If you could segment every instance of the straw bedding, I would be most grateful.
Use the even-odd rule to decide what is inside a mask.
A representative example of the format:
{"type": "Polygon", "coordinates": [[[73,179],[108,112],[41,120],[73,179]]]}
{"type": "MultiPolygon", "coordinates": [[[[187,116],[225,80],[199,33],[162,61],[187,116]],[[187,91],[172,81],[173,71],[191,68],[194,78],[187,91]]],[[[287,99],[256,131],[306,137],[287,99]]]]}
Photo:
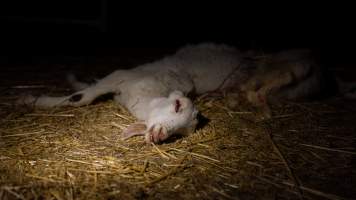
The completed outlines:
{"type": "MultiPolygon", "coordinates": [[[[274,118],[267,120],[259,120],[258,115],[248,107],[240,107],[238,111],[227,109],[225,95],[208,95],[195,101],[204,118],[196,133],[187,137],[175,137],[162,144],[145,144],[143,137],[136,137],[121,141],[121,130],[136,120],[124,108],[109,100],[78,108],[68,107],[45,110],[14,106],[11,104],[19,93],[25,92],[59,94],[68,94],[66,86],[61,79],[48,79],[61,72],[46,70],[41,73],[26,72],[26,78],[15,75],[21,67],[2,72],[0,107],[0,199],[196,199],[356,199],[355,144],[355,115],[352,109],[354,104],[341,98],[334,98],[322,101],[303,103],[284,102],[282,105],[273,107],[274,118]]],[[[26,65],[23,69],[31,69],[35,72],[35,67],[26,65]]],[[[66,71],[71,66],[65,66],[66,71]]]]}

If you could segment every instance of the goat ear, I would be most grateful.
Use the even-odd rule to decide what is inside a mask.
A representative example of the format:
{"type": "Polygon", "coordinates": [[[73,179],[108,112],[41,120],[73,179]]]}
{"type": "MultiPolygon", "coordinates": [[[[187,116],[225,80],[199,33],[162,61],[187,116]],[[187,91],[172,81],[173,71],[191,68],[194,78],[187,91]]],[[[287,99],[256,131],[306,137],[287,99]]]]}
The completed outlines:
{"type": "Polygon", "coordinates": [[[143,122],[136,122],[127,127],[122,133],[122,140],[124,140],[134,136],[141,135],[145,135],[147,127],[143,122]]]}

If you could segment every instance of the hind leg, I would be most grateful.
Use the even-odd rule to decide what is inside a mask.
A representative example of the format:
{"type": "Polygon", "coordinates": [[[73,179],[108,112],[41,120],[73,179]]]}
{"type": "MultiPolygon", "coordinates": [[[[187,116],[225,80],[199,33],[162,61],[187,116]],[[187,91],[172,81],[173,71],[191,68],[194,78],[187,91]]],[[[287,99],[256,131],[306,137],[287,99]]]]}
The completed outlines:
{"type": "Polygon", "coordinates": [[[121,83],[122,83],[128,79],[134,78],[136,74],[129,71],[123,70],[119,70],[110,74],[95,84],[88,87],[82,90],[78,91],[71,95],[67,96],[59,97],[55,97],[43,96],[36,98],[32,96],[28,96],[17,101],[18,104],[31,104],[37,107],[44,107],[67,106],[79,106],[88,105],[98,97],[105,94],[110,93],[117,93],[121,83]]]}
{"type": "Polygon", "coordinates": [[[77,79],[74,74],[68,74],[66,78],[68,82],[72,87],[75,91],[79,91],[89,87],[90,85],[90,84],[79,81],[77,79]]]}
{"type": "Polygon", "coordinates": [[[115,85],[109,85],[101,84],[97,84],[89,87],[83,90],[74,93],[74,94],[67,96],[58,97],[42,96],[38,97],[28,96],[21,98],[17,101],[17,104],[26,104],[33,105],[36,107],[45,107],[68,106],[74,106],[76,107],[90,104],[93,101],[98,97],[100,96],[111,92],[116,93],[117,89],[116,91],[115,85]]]}
{"type": "Polygon", "coordinates": [[[285,86],[293,82],[295,78],[294,77],[292,73],[283,73],[281,74],[274,74],[266,75],[265,79],[262,82],[261,86],[255,90],[253,90],[247,91],[247,98],[249,102],[256,106],[261,106],[267,104],[267,99],[269,95],[277,91],[284,86],[285,86]]]}
{"type": "Polygon", "coordinates": [[[284,73],[286,74],[281,74],[277,76],[273,76],[266,78],[260,88],[255,91],[247,91],[246,94],[247,99],[253,106],[257,107],[261,111],[264,118],[270,118],[271,116],[271,111],[268,100],[272,99],[274,93],[279,91],[282,87],[287,85],[293,82],[294,78],[292,73],[284,73]]]}

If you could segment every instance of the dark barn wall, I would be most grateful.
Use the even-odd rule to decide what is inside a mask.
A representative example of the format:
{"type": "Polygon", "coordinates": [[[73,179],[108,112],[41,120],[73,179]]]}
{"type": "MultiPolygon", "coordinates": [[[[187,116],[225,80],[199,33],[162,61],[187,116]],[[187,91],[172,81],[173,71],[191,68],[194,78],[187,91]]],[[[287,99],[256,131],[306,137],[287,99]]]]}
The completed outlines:
{"type": "Polygon", "coordinates": [[[97,1],[72,1],[24,2],[16,1],[2,2],[0,6],[2,27],[1,48],[2,54],[26,55],[30,54],[43,55],[61,54],[90,55],[115,53],[117,49],[144,47],[150,48],[167,47],[175,48],[186,43],[194,43],[208,41],[229,43],[245,49],[252,48],[267,50],[278,50],[287,48],[304,47],[315,49],[327,58],[339,62],[354,62],[353,55],[355,43],[352,16],[348,16],[350,12],[341,10],[326,10],[321,7],[316,8],[304,6],[302,10],[297,7],[293,10],[296,5],[291,4],[282,9],[277,7],[273,9],[262,6],[237,4],[219,6],[211,5],[209,9],[200,4],[197,8],[189,5],[177,5],[172,3],[166,7],[157,7],[152,9],[143,4],[129,9],[118,1],[95,0],[97,1]],[[95,22],[83,23],[83,20],[98,20],[95,22]]]}

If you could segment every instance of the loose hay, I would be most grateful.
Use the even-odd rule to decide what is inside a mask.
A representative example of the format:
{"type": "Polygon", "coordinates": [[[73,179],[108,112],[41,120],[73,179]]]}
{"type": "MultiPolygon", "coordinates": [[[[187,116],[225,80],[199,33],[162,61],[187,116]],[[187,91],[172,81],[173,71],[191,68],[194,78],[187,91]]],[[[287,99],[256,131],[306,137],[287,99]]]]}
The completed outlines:
{"type": "Polygon", "coordinates": [[[180,199],[345,199],[352,199],[356,197],[355,148],[355,126],[353,120],[354,114],[346,109],[340,110],[339,105],[345,103],[339,99],[327,102],[303,103],[286,103],[282,106],[274,108],[274,118],[262,121],[255,121],[256,115],[245,107],[236,112],[226,108],[225,98],[206,96],[195,102],[202,113],[209,121],[194,134],[187,137],[175,137],[160,145],[145,144],[143,137],[134,137],[125,141],[121,140],[121,131],[135,120],[124,108],[110,101],[77,108],[69,107],[46,110],[17,107],[12,107],[8,97],[0,103],[0,142],[0,199],[180,199]]]}

